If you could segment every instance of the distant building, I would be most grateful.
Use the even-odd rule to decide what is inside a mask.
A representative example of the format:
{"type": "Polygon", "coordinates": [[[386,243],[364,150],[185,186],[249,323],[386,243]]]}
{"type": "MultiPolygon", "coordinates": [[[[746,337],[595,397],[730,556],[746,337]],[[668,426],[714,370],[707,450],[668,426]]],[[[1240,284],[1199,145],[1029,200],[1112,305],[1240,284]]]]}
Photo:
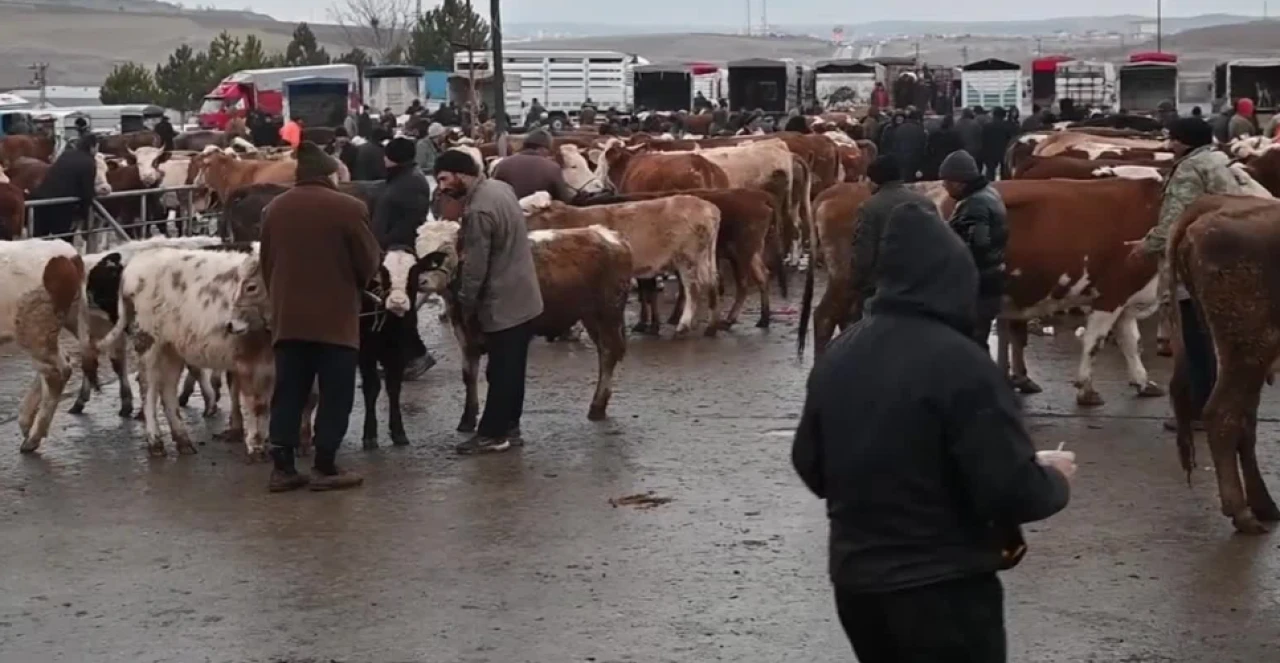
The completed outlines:
{"type": "Polygon", "coordinates": [[[1160,26],[1158,22],[1153,20],[1144,20],[1142,21],[1135,21],[1130,23],[1130,32],[1132,37],[1143,40],[1155,37],[1160,30],[1160,26]]]}
{"type": "MultiPolygon", "coordinates": [[[[54,108],[61,107],[77,107],[102,105],[100,99],[100,86],[64,86],[54,85],[44,88],[48,107],[54,108]]],[[[39,105],[40,89],[30,88],[32,89],[17,89],[9,90],[8,93],[25,99],[29,102],[29,107],[34,108],[39,105]]]]}

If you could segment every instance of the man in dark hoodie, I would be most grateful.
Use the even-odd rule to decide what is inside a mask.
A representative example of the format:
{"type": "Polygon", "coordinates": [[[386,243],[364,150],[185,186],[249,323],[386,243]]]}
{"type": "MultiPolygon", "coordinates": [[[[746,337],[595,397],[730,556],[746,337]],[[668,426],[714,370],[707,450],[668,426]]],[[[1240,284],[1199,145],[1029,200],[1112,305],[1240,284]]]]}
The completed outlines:
{"type": "Polygon", "coordinates": [[[1017,127],[1006,119],[1007,115],[1004,108],[996,107],[992,113],[992,120],[982,127],[982,153],[981,164],[984,175],[989,181],[994,181],[1000,172],[1006,149],[1017,133],[1017,127]]]}
{"type": "Polygon", "coordinates": [[[852,243],[853,247],[852,283],[853,299],[851,322],[856,322],[862,318],[864,305],[875,293],[874,275],[877,268],[881,239],[893,210],[903,203],[911,202],[930,204],[924,196],[905,187],[902,178],[900,164],[894,155],[882,155],[873,161],[868,168],[868,175],[874,194],[859,207],[854,227],[852,243]]]}
{"type": "Polygon", "coordinates": [[[1007,212],[1000,194],[980,172],[976,162],[965,150],[952,153],[945,159],[940,169],[940,177],[951,198],[957,201],[949,223],[951,227],[969,249],[979,274],[979,282],[973,338],[986,348],[992,325],[1001,308],[1005,276],[1005,254],[1008,237],[1007,212]]]}
{"type": "Polygon", "coordinates": [[[919,111],[907,113],[904,122],[895,126],[889,151],[896,157],[901,167],[902,179],[906,182],[916,182],[919,178],[919,172],[923,165],[926,151],[927,138],[919,111]]]}
{"type": "Polygon", "coordinates": [[[350,173],[352,181],[377,181],[384,180],[387,176],[387,172],[385,160],[385,149],[383,143],[388,137],[387,132],[380,126],[372,129],[370,140],[358,146],[355,155],[355,166],[350,173]]]}
{"type": "Polygon", "coordinates": [[[1006,656],[1002,587],[996,572],[1013,567],[1026,551],[1018,526],[1047,518],[1066,506],[1074,463],[1060,454],[1047,453],[1041,461],[1023,426],[1017,402],[995,363],[969,339],[979,276],[965,247],[928,204],[906,203],[896,208],[881,241],[875,297],[868,303],[866,317],[837,339],[813,368],[792,452],[793,464],[806,485],[827,503],[830,531],[829,574],[834,585],[839,618],[859,661],[867,663],[1005,662],[1006,656]]]}
{"type": "Polygon", "coordinates": [[[961,118],[956,124],[956,130],[959,136],[963,148],[975,159],[980,158],[982,145],[982,128],[977,121],[974,111],[966,107],[962,112],[961,118]]]}

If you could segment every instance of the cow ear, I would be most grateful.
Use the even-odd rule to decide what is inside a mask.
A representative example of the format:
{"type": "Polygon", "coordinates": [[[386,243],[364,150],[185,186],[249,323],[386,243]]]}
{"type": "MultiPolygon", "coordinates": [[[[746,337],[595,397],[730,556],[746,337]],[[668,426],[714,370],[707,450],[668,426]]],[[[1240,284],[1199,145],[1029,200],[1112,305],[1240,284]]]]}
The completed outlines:
{"type": "Polygon", "coordinates": [[[432,271],[441,269],[444,265],[447,259],[447,254],[442,251],[434,251],[421,258],[416,265],[420,272],[432,271]]]}
{"type": "Polygon", "coordinates": [[[587,154],[589,160],[594,164],[598,164],[604,155],[603,151],[599,149],[590,149],[587,154]]]}

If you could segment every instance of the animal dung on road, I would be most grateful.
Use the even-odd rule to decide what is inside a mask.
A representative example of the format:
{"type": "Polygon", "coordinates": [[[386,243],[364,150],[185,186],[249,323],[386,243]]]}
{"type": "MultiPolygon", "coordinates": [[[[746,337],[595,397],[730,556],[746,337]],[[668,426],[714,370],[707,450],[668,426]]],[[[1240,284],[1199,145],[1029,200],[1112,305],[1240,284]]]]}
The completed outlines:
{"type": "Polygon", "coordinates": [[[640,510],[649,510],[659,506],[667,504],[673,501],[673,498],[660,496],[655,495],[653,491],[635,494],[618,498],[611,498],[608,503],[614,508],[621,506],[630,506],[640,510]]]}

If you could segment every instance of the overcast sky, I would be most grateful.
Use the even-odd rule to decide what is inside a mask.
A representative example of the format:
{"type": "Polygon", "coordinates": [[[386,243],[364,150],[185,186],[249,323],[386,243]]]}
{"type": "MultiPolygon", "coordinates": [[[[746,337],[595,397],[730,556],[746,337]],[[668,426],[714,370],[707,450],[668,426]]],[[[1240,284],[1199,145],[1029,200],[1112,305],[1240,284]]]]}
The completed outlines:
{"type": "MultiPolygon", "coordinates": [[[[953,0],[914,0],[910,12],[903,12],[901,4],[893,2],[851,2],[847,0],[807,0],[803,2],[773,0],[769,4],[769,21],[774,24],[825,24],[850,26],[862,22],[881,20],[964,20],[973,21],[1043,19],[1067,15],[1078,16],[1136,14],[1155,15],[1156,0],[1074,0],[1069,3],[1047,3],[1024,0],[993,0],[974,2],[957,2],[953,0]]],[[[629,23],[671,24],[673,31],[699,26],[734,26],[745,23],[745,0],[514,0],[502,0],[503,21],[526,22],[576,22],[625,25],[629,23]]],[[[329,22],[331,2],[324,0],[305,2],[297,0],[258,0],[247,4],[256,11],[289,21],[329,22]]],[[[1163,0],[1164,13],[1169,16],[1188,16],[1207,13],[1262,14],[1263,0],[1163,0]]],[[[212,4],[229,9],[245,8],[246,0],[212,0],[212,4]]],[[[478,11],[487,16],[489,0],[473,0],[478,11]]],[[[751,0],[753,20],[757,21],[762,0],[751,0]]],[[[423,0],[424,7],[436,4],[433,0],[423,0]]],[[[1280,13],[1280,0],[1273,8],[1280,13]]]]}

